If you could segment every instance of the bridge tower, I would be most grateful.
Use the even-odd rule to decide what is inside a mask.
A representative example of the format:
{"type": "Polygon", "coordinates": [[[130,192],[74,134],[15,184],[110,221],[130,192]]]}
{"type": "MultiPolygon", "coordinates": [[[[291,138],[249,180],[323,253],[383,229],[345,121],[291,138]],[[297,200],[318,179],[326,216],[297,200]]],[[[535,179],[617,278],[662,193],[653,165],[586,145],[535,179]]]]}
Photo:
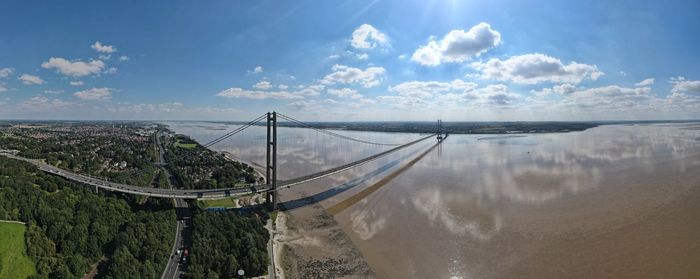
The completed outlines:
{"type": "Polygon", "coordinates": [[[267,164],[266,169],[266,183],[271,186],[271,191],[267,192],[267,202],[273,211],[277,209],[277,194],[276,189],[277,171],[277,127],[276,123],[277,117],[276,112],[271,112],[273,113],[267,112],[267,145],[266,160],[267,164]]]}
{"type": "Polygon", "coordinates": [[[437,138],[438,142],[441,142],[443,140],[442,129],[442,121],[443,120],[439,119],[437,125],[437,138]]]}

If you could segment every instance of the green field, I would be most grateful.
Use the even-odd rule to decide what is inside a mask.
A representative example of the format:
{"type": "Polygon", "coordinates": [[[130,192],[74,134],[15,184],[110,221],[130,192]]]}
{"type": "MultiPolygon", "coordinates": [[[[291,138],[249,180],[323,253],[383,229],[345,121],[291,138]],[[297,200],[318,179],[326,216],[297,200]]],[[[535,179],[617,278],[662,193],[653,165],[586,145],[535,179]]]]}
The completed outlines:
{"type": "Polygon", "coordinates": [[[0,279],[9,278],[26,278],[36,273],[36,270],[33,262],[27,255],[25,241],[25,234],[26,228],[24,224],[14,223],[0,222],[0,279]]]}
{"type": "Polygon", "coordinates": [[[183,143],[179,141],[175,143],[175,146],[180,148],[191,149],[197,147],[197,144],[193,143],[183,143]]]}
{"type": "Polygon", "coordinates": [[[201,201],[203,205],[204,208],[215,207],[223,207],[227,208],[231,207],[235,207],[235,199],[233,198],[222,198],[224,199],[210,200],[203,200],[201,201]]]}

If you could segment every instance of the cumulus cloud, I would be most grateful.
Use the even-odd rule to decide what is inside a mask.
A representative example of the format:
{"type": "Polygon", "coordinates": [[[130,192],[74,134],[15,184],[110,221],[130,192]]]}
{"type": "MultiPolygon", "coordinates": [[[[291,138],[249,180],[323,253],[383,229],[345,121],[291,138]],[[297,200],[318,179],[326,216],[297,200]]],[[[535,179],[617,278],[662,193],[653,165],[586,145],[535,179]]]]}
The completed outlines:
{"type": "Polygon", "coordinates": [[[573,104],[580,107],[586,107],[596,109],[603,109],[626,108],[635,107],[648,102],[651,98],[651,89],[648,87],[644,87],[628,88],[615,85],[609,85],[609,86],[590,88],[588,89],[578,90],[568,95],[573,104]]]}
{"type": "Polygon", "coordinates": [[[481,72],[481,78],[498,80],[503,81],[510,81],[523,84],[534,84],[542,82],[565,83],[570,83],[577,84],[587,78],[595,80],[604,73],[599,71],[596,65],[591,65],[572,62],[568,64],[562,63],[559,59],[539,53],[534,53],[510,57],[505,60],[494,58],[485,63],[480,62],[472,63],[473,67],[481,72]]]}
{"type": "Polygon", "coordinates": [[[328,94],[330,94],[337,97],[346,97],[354,99],[357,99],[362,98],[362,95],[357,92],[359,91],[348,88],[344,88],[340,89],[329,89],[327,90],[328,94]]]}
{"type": "Polygon", "coordinates": [[[24,73],[26,74],[22,74],[18,79],[22,81],[25,85],[38,84],[43,84],[44,82],[44,80],[37,76],[32,75],[28,74],[24,73]]]}
{"type": "Polygon", "coordinates": [[[97,41],[90,47],[94,50],[103,53],[113,53],[117,51],[116,47],[109,45],[103,45],[101,42],[97,41]]]}
{"type": "Polygon", "coordinates": [[[389,88],[389,91],[396,92],[398,95],[403,96],[421,98],[428,98],[433,96],[437,93],[446,92],[465,93],[474,90],[478,85],[475,83],[462,81],[462,80],[457,79],[451,82],[427,81],[412,81],[404,82],[389,88]]]}
{"type": "Polygon", "coordinates": [[[300,87],[295,91],[291,91],[281,90],[277,91],[255,90],[248,90],[241,88],[230,88],[217,93],[216,96],[226,98],[243,98],[259,100],[266,99],[302,99],[306,96],[317,96],[325,87],[322,85],[311,85],[313,86],[300,87]]]}
{"type": "Polygon", "coordinates": [[[352,35],[351,44],[354,48],[363,49],[371,49],[377,46],[386,45],[388,42],[388,36],[378,30],[371,25],[367,24],[363,24],[359,27],[353,31],[352,35]]]}
{"type": "Polygon", "coordinates": [[[59,108],[63,108],[72,105],[72,103],[64,101],[60,99],[50,99],[46,97],[42,96],[38,96],[29,99],[23,102],[23,107],[31,109],[36,109],[59,108]]]}
{"type": "Polygon", "coordinates": [[[653,85],[655,81],[655,78],[647,78],[635,84],[635,86],[640,87],[644,87],[653,85]]]}
{"type": "Polygon", "coordinates": [[[12,68],[1,68],[0,71],[0,78],[5,78],[13,74],[14,73],[14,69],[12,68]]]}
{"type": "Polygon", "coordinates": [[[70,83],[69,81],[70,85],[75,86],[82,86],[84,84],[83,81],[70,81],[70,83]]]}
{"type": "Polygon", "coordinates": [[[419,47],[412,55],[411,60],[427,66],[437,66],[444,62],[463,62],[479,56],[490,49],[499,45],[501,40],[501,36],[499,32],[492,29],[490,25],[482,22],[474,26],[467,31],[461,30],[452,30],[440,40],[430,40],[427,45],[419,47]]]}
{"type": "Polygon", "coordinates": [[[257,89],[266,90],[272,88],[272,84],[268,81],[261,81],[257,83],[252,86],[257,89]]]}
{"type": "Polygon", "coordinates": [[[520,98],[520,94],[510,92],[507,86],[503,84],[497,84],[493,85],[489,85],[484,88],[479,90],[479,95],[473,95],[479,97],[487,103],[500,106],[509,105],[519,98],[520,98]]]}
{"type": "Polygon", "coordinates": [[[534,90],[529,91],[537,96],[543,96],[555,93],[555,94],[559,94],[563,95],[568,94],[575,92],[577,86],[567,83],[559,85],[556,85],[551,88],[545,88],[538,91],[534,90]]]}
{"type": "Polygon", "coordinates": [[[84,100],[106,100],[111,98],[111,95],[113,91],[113,89],[109,88],[91,88],[91,89],[75,92],[73,95],[78,98],[84,100]]]}
{"type": "Polygon", "coordinates": [[[366,53],[361,53],[363,54],[358,54],[356,55],[357,59],[362,60],[367,60],[369,59],[369,55],[366,53]]]}
{"type": "Polygon", "coordinates": [[[256,66],[253,70],[249,70],[248,72],[254,74],[258,74],[263,72],[263,67],[261,66],[256,66]]]}
{"type": "Polygon", "coordinates": [[[99,74],[106,66],[104,62],[99,60],[92,60],[88,62],[84,62],[79,60],[73,62],[62,58],[51,57],[47,62],[42,63],[42,68],[49,69],[56,69],[57,72],[68,76],[77,77],[99,74]]]}
{"type": "Polygon", "coordinates": [[[322,79],[321,83],[326,84],[331,84],[340,83],[345,84],[354,83],[358,83],[367,88],[376,86],[380,84],[381,78],[385,73],[385,69],[382,67],[370,67],[363,70],[356,68],[337,64],[332,67],[333,72],[327,75],[322,79]]]}
{"type": "Polygon", "coordinates": [[[686,94],[700,94],[700,80],[688,80],[684,77],[677,77],[675,78],[671,78],[670,82],[673,86],[671,92],[675,94],[681,93],[686,94]]]}
{"type": "Polygon", "coordinates": [[[124,62],[122,61],[127,61],[131,59],[127,56],[120,56],[118,60],[124,62]]]}

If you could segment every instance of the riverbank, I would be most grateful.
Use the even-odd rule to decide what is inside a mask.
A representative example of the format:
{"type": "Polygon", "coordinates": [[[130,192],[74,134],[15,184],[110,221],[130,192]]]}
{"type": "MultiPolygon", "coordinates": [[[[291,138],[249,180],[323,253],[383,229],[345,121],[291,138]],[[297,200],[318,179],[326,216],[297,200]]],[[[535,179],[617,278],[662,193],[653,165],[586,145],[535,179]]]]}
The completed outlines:
{"type": "Polygon", "coordinates": [[[330,214],[326,213],[322,206],[318,204],[308,205],[289,212],[278,214],[277,221],[277,227],[274,242],[274,251],[276,259],[276,268],[283,277],[278,278],[310,278],[311,274],[315,278],[375,278],[374,274],[360,252],[330,214]]]}

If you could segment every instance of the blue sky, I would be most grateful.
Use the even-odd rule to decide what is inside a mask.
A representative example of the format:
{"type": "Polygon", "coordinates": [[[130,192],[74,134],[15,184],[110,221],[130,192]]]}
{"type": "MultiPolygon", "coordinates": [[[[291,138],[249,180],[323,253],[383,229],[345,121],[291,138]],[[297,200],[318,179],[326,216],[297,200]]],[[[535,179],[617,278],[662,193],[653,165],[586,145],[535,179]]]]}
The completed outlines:
{"type": "Polygon", "coordinates": [[[514,120],[700,119],[700,72],[699,1],[515,1],[388,0],[384,1],[148,1],[0,1],[0,119],[149,119],[246,120],[272,109],[309,120],[514,120]]]}

